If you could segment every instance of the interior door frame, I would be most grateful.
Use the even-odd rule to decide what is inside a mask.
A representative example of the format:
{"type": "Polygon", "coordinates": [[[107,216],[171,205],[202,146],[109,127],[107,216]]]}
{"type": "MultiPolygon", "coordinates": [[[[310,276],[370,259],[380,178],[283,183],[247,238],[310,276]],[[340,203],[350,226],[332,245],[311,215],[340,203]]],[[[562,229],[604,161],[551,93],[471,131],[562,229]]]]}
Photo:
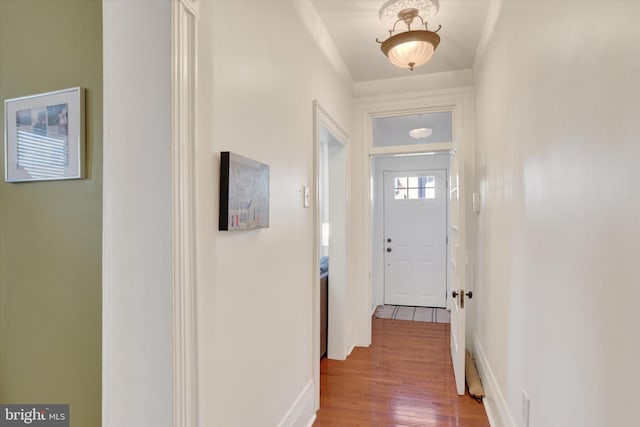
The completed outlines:
{"type": "Polygon", "coordinates": [[[347,172],[349,136],[341,127],[322,107],[315,99],[313,103],[314,127],[314,147],[313,218],[314,235],[313,242],[313,254],[312,331],[312,371],[314,386],[314,403],[316,412],[320,407],[320,291],[320,252],[322,224],[320,196],[321,162],[321,129],[327,130],[342,147],[337,153],[329,167],[330,174],[334,175],[331,180],[340,188],[330,190],[331,243],[329,249],[330,259],[327,342],[327,358],[343,360],[348,356],[347,284],[346,257],[349,231],[347,227],[348,201],[347,194],[347,172]]]}
{"type": "MultiPolygon", "coordinates": [[[[460,249],[465,261],[465,284],[467,289],[472,289],[474,277],[473,255],[474,241],[473,216],[470,203],[465,203],[466,199],[471,198],[471,189],[475,188],[474,152],[473,90],[472,86],[448,89],[375,96],[356,100],[355,117],[355,130],[357,138],[362,145],[359,154],[362,167],[361,174],[362,190],[365,194],[372,195],[371,185],[374,172],[372,162],[373,156],[384,155],[411,154],[428,152],[445,153],[455,152],[464,159],[461,165],[465,178],[460,189],[461,202],[465,220],[461,222],[462,233],[466,236],[460,249]],[[453,141],[449,143],[423,144],[405,146],[373,147],[372,122],[373,118],[443,111],[453,111],[453,141]]],[[[371,316],[374,309],[372,295],[372,264],[374,259],[373,230],[373,201],[370,195],[360,206],[354,206],[354,209],[362,210],[367,220],[363,227],[362,234],[354,237],[362,242],[368,253],[361,271],[355,273],[355,282],[358,287],[358,306],[354,308],[356,312],[357,329],[355,338],[358,346],[369,346],[371,342],[371,316]]]]}

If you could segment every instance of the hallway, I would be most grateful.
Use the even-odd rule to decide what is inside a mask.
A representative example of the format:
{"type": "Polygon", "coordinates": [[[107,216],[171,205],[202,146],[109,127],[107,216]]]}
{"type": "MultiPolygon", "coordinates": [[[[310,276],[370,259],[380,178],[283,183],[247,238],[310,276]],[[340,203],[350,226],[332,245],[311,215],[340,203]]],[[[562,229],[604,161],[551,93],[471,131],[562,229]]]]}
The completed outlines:
{"type": "Polygon", "coordinates": [[[426,323],[373,318],[373,345],[368,348],[356,348],[346,361],[339,361],[323,359],[321,363],[321,404],[314,427],[341,426],[376,427],[405,426],[409,427],[444,426],[477,427],[489,425],[483,405],[478,403],[469,396],[457,396],[449,351],[449,324],[426,323]]]}

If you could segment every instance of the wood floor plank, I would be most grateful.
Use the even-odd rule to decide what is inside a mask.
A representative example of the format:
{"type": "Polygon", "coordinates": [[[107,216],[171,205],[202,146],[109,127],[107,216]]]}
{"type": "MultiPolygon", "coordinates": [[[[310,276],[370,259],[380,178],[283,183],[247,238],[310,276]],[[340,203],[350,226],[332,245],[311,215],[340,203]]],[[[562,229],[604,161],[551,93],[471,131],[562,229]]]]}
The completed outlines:
{"type": "Polygon", "coordinates": [[[457,396],[449,350],[450,324],[427,323],[373,318],[372,346],[368,348],[356,348],[346,361],[321,360],[321,401],[314,427],[443,427],[447,426],[466,427],[488,427],[489,423],[483,406],[467,395],[457,396]]]}

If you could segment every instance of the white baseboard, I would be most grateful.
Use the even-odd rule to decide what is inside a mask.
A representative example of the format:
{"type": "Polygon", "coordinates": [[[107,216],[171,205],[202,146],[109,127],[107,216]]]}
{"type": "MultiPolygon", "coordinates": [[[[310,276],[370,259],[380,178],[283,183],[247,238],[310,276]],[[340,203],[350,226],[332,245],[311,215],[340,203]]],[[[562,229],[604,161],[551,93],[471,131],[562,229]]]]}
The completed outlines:
{"type": "Polygon", "coordinates": [[[512,415],[510,412],[496,379],[493,373],[478,337],[474,331],[473,336],[475,351],[475,358],[485,394],[483,401],[491,427],[515,427],[519,424],[515,423],[512,415]]]}
{"type": "Polygon", "coordinates": [[[355,344],[353,345],[352,345],[349,349],[347,353],[347,357],[351,355],[351,354],[355,348],[355,344]]]}
{"type": "Polygon", "coordinates": [[[311,427],[316,417],[314,406],[314,385],[313,380],[310,380],[291,407],[278,426],[281,427],[311,427]]]}
{"type": "Polygon", "coordinates": [[[304,427],[312,427],[314,422],[315,422],[316,418],[316,414],[313,414],[312,418],[310,419],[308,424],[304,427]]]}

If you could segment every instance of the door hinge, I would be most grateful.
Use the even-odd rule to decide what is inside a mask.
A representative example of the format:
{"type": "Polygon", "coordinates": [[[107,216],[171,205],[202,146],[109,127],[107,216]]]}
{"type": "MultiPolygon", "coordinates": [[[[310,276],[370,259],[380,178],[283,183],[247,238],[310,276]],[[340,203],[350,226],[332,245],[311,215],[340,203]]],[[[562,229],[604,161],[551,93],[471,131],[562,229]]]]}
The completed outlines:
{"type": "Polygon", "coordinates": [[[446,244],[448,245],[449,240],[447,235],[446,237],[446,244]]]}

